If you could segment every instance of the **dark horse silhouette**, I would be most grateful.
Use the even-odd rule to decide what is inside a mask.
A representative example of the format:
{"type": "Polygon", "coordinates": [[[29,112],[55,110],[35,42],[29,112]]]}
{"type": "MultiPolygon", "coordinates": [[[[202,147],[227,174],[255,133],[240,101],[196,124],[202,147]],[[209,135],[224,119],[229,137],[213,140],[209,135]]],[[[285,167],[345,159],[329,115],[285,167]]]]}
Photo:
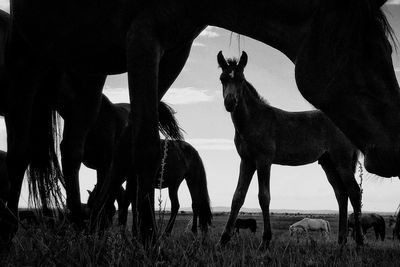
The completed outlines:
{"type": "Polygon", "coordinates": [[[243,219],[239,218],[237,218],[235,222],[235,226],[234,226],[236,230],[236,233],[239,233],[239,229],[250,229],[251,232],[254,233],[256,232],[257,226],[256,220],[252,218],[243,219]]]}
{"type": "MultiPolygon", "coordinates": [[[[261,98],[254,87],[245,79],[244,71],[248,58],[244,51],[238,63],[234,58],[226,61],[220,51],[217,58],[222,71],[220,78],[222,84],[225,109],[230,113],[235,129],[235,135],[234,140],[237,151],[241,158],[239,179],[232,202],[230,215],[221,238],[221,244],[228,243],[233,233],[233,227],[239,211],[244,202],[246,194],[254,173],[257,169],[259,192],[259,202],[263,213],[264,227],[263,239],[260,248],[268,247],[272,236],[269,213],[270,193],[270,169],[272,164],[295,166],[308,164],[317,161],[322,166],[330,183],[334,190],[339,207],[339,243],[345,242],[347,235],[346,223],[348,198],[350,198],[354,211],[357,215],[361,212],[360,202],[361,196],[360,189],[354,176],[355,169],[358,157],[358,151],[340,130],[320,111],[288,112],[271,106],[261,98]]],[[[355,216],[356,233],[358,242],[362,243],[362,238],[358,216],[355,216]]]]}
{"type": "MultiPolygon", "coordinates": [[[[171,214],[165,230],[167,234],[171,233],[179,209],[178,190],[181,183],[185,179],[192,199],[193,217],[191,229],[193,233],[197,233],[197,218],[199,217],[200,226],[203,233],[207,232],[208,227],[211,223],[212,216],[207,186],[206,173],[201,159],[198,153],[189,143],[179,140],[160,140],[165,154],[165,162],[162,182],[160,185],[161,173],[161,169],[158,171],[157,178],[154,188],[168,188],[171,205],[171,214]]],[[[105,182],[105,185],[98,183],[89,198],[88,203],[89,209],[96,202],[97,188],[101,188],[110,193],[118,188],[126,179],[131,169],[131,158],[130,154],[131,148],[130,130],[126,130],[120,140],[116,153],[116,159],[110,174],[105,182]]],[[[137,233],[137,213],[136,211],[137,187],[136,183],[128,181],[126,186],[125,197],[119,209],[119,223],[125,225],[127,220],[128,207],[132,203],[132,211],[133,217],[132,232],[137,233]]],[[[115,198],[110,198],[112,204],[115,198]]]]}
{"type": "MultiPolygon", "coordinates": [[[[381,215],[372,213],[373,214],[362,214],[360,218],[360,221],[362,229],[364,235],[367,233],[368,229],[373,228],[375,233],[376,241],[380,237],[383,242],[385,238],[385,229],[386,227],[384,218],[381,215]]],[[[354,239],[354,215],[353,213],[349,216],[348,221],[348,225],[349,229],[352,229],[352,235],[354,239]]]]}
{"type": "MultiPolygon", "coordinates": [[[[125,103],[113,104],[109,100],[105,95],[101,95],[99,110],[97,116],[87,134],[81,161],[88,167],[97,170],[97,179],[102,183],[111,165],[114,147],[123,130],[127,125],[130,105],[125,103]]],[[[59,81],[53,85],[58,88],[48,95],[48,99],[51,99],[51,109],[58,111],[65,121],[64,138],[60,145],[65,147],[64,142],[68,142],[69,134],[71,125],[69,123],[76,115],[75,97],[79,94],[71,87],[71,82],[67,75],[64,74],[59,77],[59,81]]],[[[7,97],[7,89],[8,83],[7,70],[4,62],[5,50],[5,41],[9,33],[9,29],[10,19],[7,13],[0,11],[0,46],[1,52],[0,73],[1,96],[0,107],[0,115],[5,116],[7,109],[7,105],[4,101],[7,97]]],[[[159,130],[166,136],[177,139],[182,139],[179,127],[173,115],[174,111],[166,103],[161,103],[159,107],[159,130]]],[[[39,193],[40,202],[44,210],[48,212],[48,203],[53,184],[43,183],[39,180],[37,184],[30,184],[31,195],[39,193]]],[[[35,178],[36,173],[28,172],[28,177],[35,178]]],[[[57,128],[56,116],[54,118],[52,127],[57,128]]],[[[120,200],[122,191],[117,192],[117,200],[120,200]]],[[[58,164],[55,156],[54,158],[54,164],[58,164]]],[[[2,182],[9,179],[1,178],[2,182]]],[[[57,129],[52,129],[55,134],[57,129]]],[[[38,201],[39,199],[33,198],[34,201],[38,201]]],[[[74,138],[82,138],[79,135],[74,138]]]]}
{"type": "MultiPolygon", "coordinates": [[[[9,192],[0,197],[11,211],[16,212],[22,178],[30,158],[34,154],[35,161],[30,168],[42,170],[33,173],[53,174],[54,164],[40,164],[51,158],[51,118],[48,95],[59,73],[65,72],[76,90],[74,118],[66,125],[69,129],[64,135],[65,144],[60,148],[64,155],[62,160],[70,217],[80,223],[81,210],[78,181],[78,172],[83,152],[84,140],[98,112],[105,75],[128,72],[132,117],[133,163],[137,172],[128,179],[138,179],[138,211],[142,240],[152,236],[154,229],[154,181],[160,162],[160,144],[157,126],[158,103],[184,66],[194,39],[207,25],[213,25],[252,37],[279,50],[296,64],[295,75],[299,90],[309,102],[326,113],[365,155],[365,165],[368,171],[385,176],[399,175],[400,94],[391,58],[392,49],[387,36],[391,31],[386,19],[380,8],[386,0],[363,0],[269,1],[221,0],[113,1],[109,0],[63,1],[42,0],[38,2],[23,0],[11,0],[12,26],[6,61],[9,65],[10,89],[7,97],[8,113],[6,120],[8,136],[8,153],[7,162],[11,184],[9,192]]],[[[12,237],[14,228],[3,215],[1,231],[5,238],[12,237]]],[[[98,203],[93,212],[98,213],[103,204],[98,203]]],[[[49,177],[40,175],[38,179],[49,177]]]]}

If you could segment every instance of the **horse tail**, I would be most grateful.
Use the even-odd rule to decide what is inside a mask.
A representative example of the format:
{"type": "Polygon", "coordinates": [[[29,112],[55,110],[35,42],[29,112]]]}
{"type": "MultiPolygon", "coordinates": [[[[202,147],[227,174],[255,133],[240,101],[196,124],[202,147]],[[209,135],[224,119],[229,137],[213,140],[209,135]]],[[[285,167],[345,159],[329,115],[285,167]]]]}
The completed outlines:
{"type": "Polygon", "coordinates": [[[28,168],[27,173],[29,188],[29,203],[36,207],[41,203],[44,213],[50,212],[50,208],[54,208],[61,209],[64,205],[64,198],[59,184],[59,180],[64,185],[64,181],[58,157],[59,153],[60,133],[61,129],[59,116],[55,111],[51,109],[50,103],[52,98],[49,90],[38,91],[39,95],[34,102],[33,107],[30,147],[31,147],[30,164],[28,168]]]}
{"type": "Polygon", "coordinates": [[[182,130],[179,125],[174,115],[176,113],[172,107],[171,107],[167,104],[161,101],[159,105],[159,128],[160,132],[168,139],[181,140],[185,139],[183,137],[182,130]]]}
{"type": "Polygon", "coordinates": [[[190,193],[192,197],[192,207],[194,212],[197,211],[199,215],[199,223],[202,230],[205,231],[209,225],[211,225],[212,218],[212,214],[210,205],[210,201],[208,192],[206,175],[204,166],[200,156],[194,148],[190,146],[191,150],[192,150],[191,165],[189,168],[189,172],[187,175],[186,180],[190,193]]]}

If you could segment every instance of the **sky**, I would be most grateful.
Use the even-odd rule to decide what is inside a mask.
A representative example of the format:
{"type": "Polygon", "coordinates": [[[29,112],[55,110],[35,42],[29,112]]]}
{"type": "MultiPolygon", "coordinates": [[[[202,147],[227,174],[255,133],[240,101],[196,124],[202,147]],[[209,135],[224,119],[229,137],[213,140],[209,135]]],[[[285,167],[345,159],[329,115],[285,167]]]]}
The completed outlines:
{"type": "MultiPolygon", "coordinates": [[[[216,56],[221,49],[226,57],[240,57],[239,49],[247,51],[249,58],[245,73],[247,79],[271,105],[290,111],[298,111],[314,109],[301,95],[297,89],[294,78],[294,65],[280,52],[264,44],[247,37],[240,36],[220,28],[208,27],[195,41],[187,62],[180,75],[162,100],[171,105],[177,112],[176,116],[181,126],[185,131],[185,140],[191,144],[199,151],[206,169],[210,199],[213,207],[221,206],[229,207],[237,184],[240,160],[233,142],[234,130],[230,115],[224,108],[221,85],[219,81],[220,70],[217,65],[216,56]]],[[[332,210],[337,210],[337,204],[333,191],[321,167],[316,163],[303,166],[293,167],[273,165],[271,173],[271,209],[332,210]]],[[[363,209],[367,211],[383,211],[394,212],[400,203],[400,182],[398,178],[386,179],[367,174],[364,169],[363,190],[363,209]]],[[[129,102],[126,74],[108,76],[103,92],[114,102],[129,102]]],[[[396,34],[400,40],[400,0],[391,0],[383,7],[396,34]]],[[[87,196],[86,189],[92,189],[96,180],[96,172],[82,166],[80,174],[80,181],[82,200],[86,202],[87,196]]],[[[257,176],[254,176],[243,207],[250,208],[259,208],[258,199],[257,176]]],[[[180,207],[191,207],[191,200],[185,181],[179,189],[180,207]]],[[[6,136],[3,119],[0,123],[0,149],[6,150],[6,136]]],[[[400,80],[400,54],[393,54],[393,60],[398,80],[400,80]]],[[[24,184],[19,206],[26,206],[28,198],[26,182],[24,184]]],[[[161,197],[166,207],[170,206],[167,190],[162,190],[161,197]]],[[[9,10],[8,1],[0,0],[0,9],[9,10]]],[[[157,189],[156,197],[160,197],[157,189]]]]}

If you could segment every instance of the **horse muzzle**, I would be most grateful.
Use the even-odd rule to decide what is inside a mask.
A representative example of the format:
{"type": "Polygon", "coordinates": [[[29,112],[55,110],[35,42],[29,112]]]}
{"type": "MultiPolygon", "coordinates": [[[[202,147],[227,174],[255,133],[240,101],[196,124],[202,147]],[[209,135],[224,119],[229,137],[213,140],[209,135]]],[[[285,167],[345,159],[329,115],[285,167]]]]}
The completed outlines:
{"type": "Polygon", "coordinates": [[[367,171],[383,177],[391,177],[400,175],[400,151],[396,151],[395,147],[384,148],[386,147],[379,147],[374,145],[368,147],[365,152],[365,157],[364,161],[365,167],[367,171]]]}
{"type": "Polygon", "coordinates": [[[237,99],[233,96],[229,96],[229,95],[224,98],[224,104],[226,111],[231,112],[233,112],[235,109],[237,105],[237,99]]]}

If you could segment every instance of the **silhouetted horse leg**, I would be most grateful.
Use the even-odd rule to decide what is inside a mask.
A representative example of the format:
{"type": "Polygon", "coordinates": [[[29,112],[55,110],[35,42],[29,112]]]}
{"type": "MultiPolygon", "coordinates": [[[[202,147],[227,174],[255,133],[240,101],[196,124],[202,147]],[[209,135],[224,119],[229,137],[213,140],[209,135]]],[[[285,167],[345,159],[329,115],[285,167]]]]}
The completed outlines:
{"type": "Polygon", "coordinates": [[[166,230],[165,229],[166,234],[170,234],[172,231],[179,209],[180,206],[178,196],[178,188],[176,187],[170,187],[168,188],[169,192],[169,196],[171,203],[171,213],[170,218],[167,225],[166,230]]]}
{"type": "Polygon", "coordinates": [[[128,209],[130,204],[131,204],[131,198],[130,194],[132,194],[130,191],[128,196],[128,190],[126,189],[122,199],[121,205],[119,205],[118,212],[118,219],[119,225],[124,226],[126,226],[127,222],[128,209]]]}
{"type": "Polygon", "coordinates": [[[374,231],[376,240],[377,242],[379,240],[380,230],[379,232],[379,227],[380,226],[377,225],[373,226],[374,231]]]}
{"type": "Polygon", "coordinates": [[[193,234],[197,234],[197,229],[198,213],[197,209],[192,203],[192,209],[193,213],[192,224],[191,231],[193,234]]]}
{"type": "MultiPolygon", "coordinates": [[[[132,22],[131,27],[127,35],[127,59],[129,91],[131,103],[132,135],[132,141],[133,166],[138,178],[138,196],[137,201],[139,217],[140,237],[145,244],[151,238],[155,238],[154,193],[155,176],[160,165],[160,139],[158,131],[158,103],[159,99],[158,90],[158,86],[159,66],[163,50],[157,36],[154,20],[151,14],[145,12],[138,16],[136,20],[132,22]]],[[[136,179],[133,172],[128,180],[136,179]]]]}
{"type": "Polygon", "coordinates": [[[121,185],[118,190],[116,197],[116,199],[118,206],[118,221],[120,225],[126,225],[127,217],[127,209],[128,209],[130,202],[125,200],[126,196],[125,191],[122,185],[121,185]],[[125,208],[126,204],[124,203],[128,202],[128,207],[125,208]],[[123,214],[121,217],[121,213],[125,213],[126,215],[124,216],[123,214]],[[123,215],[125,218],[124,220],[122,217],[123,215]],[[126,209],[126,212],[123,211],[125,211],[126,209]]]}
{"type": "Polygon", "coordinates": [[[242,158],[240,165],[240,172],[237,186],[232,201],[230,214],[226,225],[223,233],[219,242],[221,245],[225,245],[231,238],[233,234],[234,229],[234,225],[240,209],[244,202],[248,189],[250,183],[253,175],[256,169],[255,163],[251,161],[247,161],[242,158]]]}
{"type": "Polygon", "coordinates": [[[61,145],[62,164],[64,175],[66,188],[67,206],[70,211],[68,218],[79,226],[83,226],[83,214],[81,206],[81,202],[79,186],[79,170],[83,159],[85,139],[91,127],[94,123],[100,107],[101,99],[101,93],[105,80],[106,76],[83,76],[75,74],[67,76],[69,84],[76,94],[74,106],[69,112],[69,116],[65,116],[64,121],[64,126],[63,139],[61,145]]]}
{"type": "Polygon", "coordinates": [[[353,207],[354,215],[354,223],[355,239],[357,244],[359,245],[363,245],[364,241],[363,239],[363,235],[361,231],[361,225],[360,221],[361,211],[361,192],[359,187],[355,179],[354,180],[354,175],[352,171],[350,170],[342,169],[344,170],[339,169],[338,171],[347,190],[348,196],[349,194],[350,201],[353,207]]]}
{"type": "Polygon", "coordinates": [[[13,237],[18,228],[16,219],[18,215],[18,205],[24,174],[29,163],[29,157],[31,153],[30,140],[30,132],[32,121],[33,98],[37,90],[34,88],[35,74],[30,67],[34,64],[24,64],[25,60],[18,61],[19,55],[22,58],[26,57],[26,61],[31,58],[21,52],[16,53],[18,47],[12,46],[9,53],[10,58],[14,55],[14,60],[9,62],[10,80],[7,102],[8,106],[7,115],[5,119],[7,134],[7,147],[8,149],[6,161],[8,173],[8,179],[9,183],[5,183],[7,187],[1,190],[0,217],[0,234],[2,246],[7,244],[13,237]]]}
{"type": "Polygon", "coordinates": [[[269,248],[269,244],[272,237],[269,209],[270,201],[271,197],[270,196],[270,174],[271,162],[267,162],[266,160],[262,160],[259,162],[257,162],[257,170],[258,180],[259,192],[258,196],[260,205],[262,210],[263,216],[264,227],[262,241],[259,247],[260,250],[264,250],[269,248]]]}
{"type": "MultiPolygon", "coordinates": [[[[347,217],[348,209],[348,195],[345,186],[339,176],[339,175],[334,168],[331,160],[328,155],[324,155],[319,161],[319,163],[325,172],[327,176],[329,182],[333,188],[338,203],[339,211],[339,231],[338,244],[344,244],[347,242],[348,228],[348,221],[347,217]]],[[[354,228],[352,231],[352,236],[354,233],[354,228]]]]}
{"type": "Polygon", "coordinates": [[[134,179],[126,182],[126,189],[127,197],[129,198],[128,203],[132,203],[132,235],[137,237],[138,233],[138,221],[137,202],[137,179],[134,179]]]}

